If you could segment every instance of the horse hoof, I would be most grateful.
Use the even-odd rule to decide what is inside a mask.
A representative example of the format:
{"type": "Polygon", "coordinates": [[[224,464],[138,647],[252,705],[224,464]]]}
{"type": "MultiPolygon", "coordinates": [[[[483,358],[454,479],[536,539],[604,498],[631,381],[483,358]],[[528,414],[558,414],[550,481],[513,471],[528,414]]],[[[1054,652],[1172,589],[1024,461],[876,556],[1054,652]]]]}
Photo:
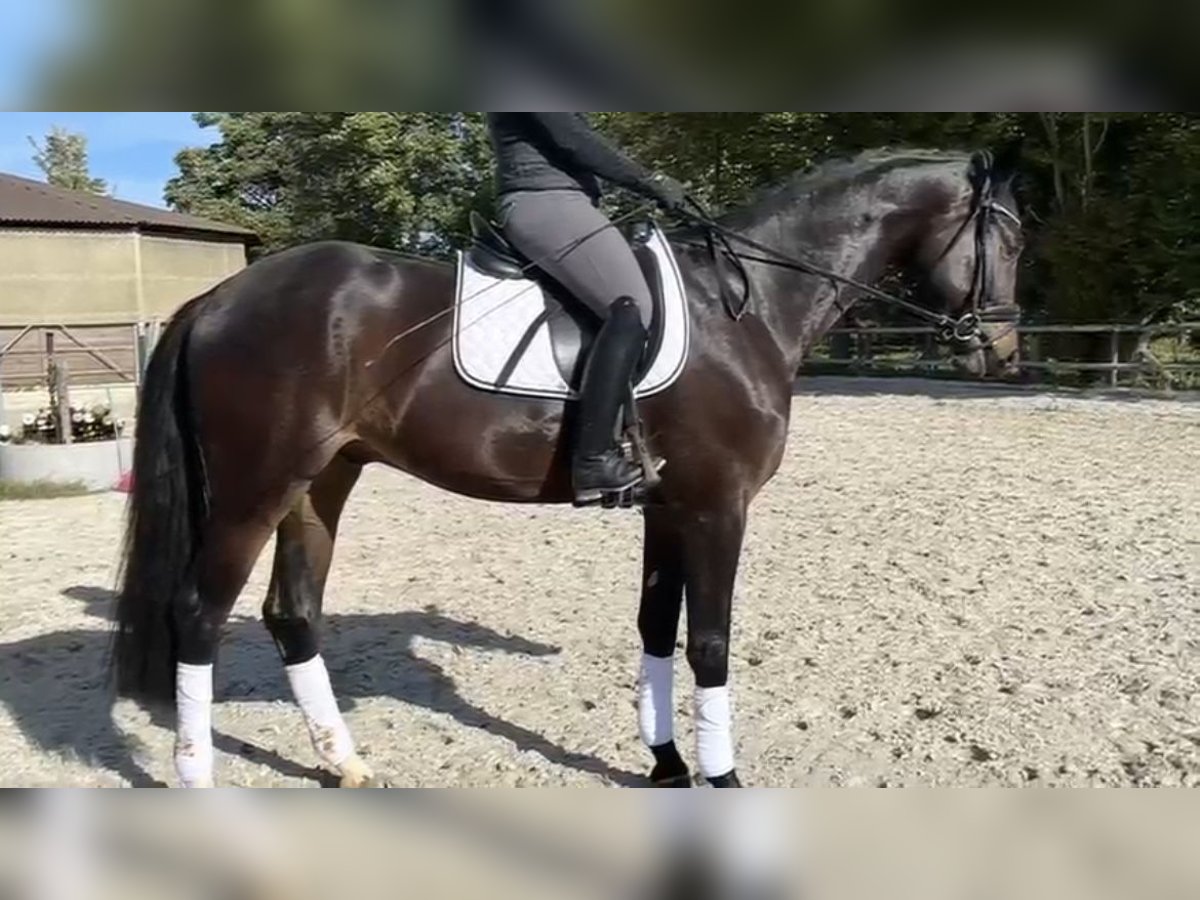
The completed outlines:
{"type": "Polygon", "coordinates": [[[653,787],[658,788],[689,788],[693,787],[691,776],[685,764],[680,760],[674,764],[659,764],[654,767],[650,775],[650,780],[653,787]]]}
{"type": "Polygon", "coordinates": [[[678,752],[675,743],[671,741],[650,749],[655,758],[656,763],[650,774],[650,781],[653,786],[659,788],[690,788],[692,784],[690,774],[686,764],[678,752]]]}
{"type": "Polygon", "coordinates": [[[376,776],[360,757],[353,755],[339,766],[340,779],[339,787],[344,788],[359,789],[387,787],[386,781],[376,776]]]}
{"type": "Polygon", "coordinates": [[[742,785],[734,769],[729,772],[723,775],[706,779],[713,788],[741,788],[742,785]]]}

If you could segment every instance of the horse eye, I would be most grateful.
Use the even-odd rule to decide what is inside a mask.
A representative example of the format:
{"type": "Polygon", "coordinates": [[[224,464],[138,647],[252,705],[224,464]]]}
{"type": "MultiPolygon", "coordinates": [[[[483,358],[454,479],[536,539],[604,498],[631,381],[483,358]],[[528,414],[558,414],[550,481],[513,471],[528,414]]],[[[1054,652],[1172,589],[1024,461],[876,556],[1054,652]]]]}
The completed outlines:
{"type": "Polygon", "coordinates": [[[1022,250],[1021,242],[1012,240],[1005,236],[998,241],[999,247],[999,252],[1002,259],[1009,261],[1017,258],[1020,254],[1022,250]]]}

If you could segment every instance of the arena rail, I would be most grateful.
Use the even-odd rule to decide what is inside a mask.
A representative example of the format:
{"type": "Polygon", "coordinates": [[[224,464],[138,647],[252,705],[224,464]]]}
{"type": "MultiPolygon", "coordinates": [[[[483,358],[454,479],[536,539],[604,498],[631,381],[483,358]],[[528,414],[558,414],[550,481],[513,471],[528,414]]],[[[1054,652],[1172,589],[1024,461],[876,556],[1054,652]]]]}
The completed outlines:
{"type": "Polygon", "coordinates": [[[123,382],[138,385],[161,326],[158,321],[126,321],[122,322],[68,325],[58,322],[35,322],[20,326],[0,327],[0,384],[4,389],[25,388],[45,385],[49,364],[55,360],[67,364],[74,382],[103,383],[123,382]]]}
{"type": "MultiPolygon", "coordinates": [[[[1184,323],[1148,325],[1119,323],[1022,325],[1020,329],[1021,351],[1020,370],[1038,373],[1107,373],[1109,386],[1118,387],[1121,375],[1130,373],[1171,383],[1180,374],[1200,381],[1200,348],[1190,360],[1165,362],[1157,359],[1149,346],[1154,339],[1177,336],[1183,348],[1194,335],[1200,336],[1200,321],[1184,323]],[[1042,335],[1107,335],[1107,361],[1096,361],[1046,359],[1038,338],[1042,335]],[[1128,336],[1137,336],[1131,348],[1128,336]]],[[[934,328],[925,326],[864,326],[833,328],[818,346],[817,353],[806,360],[805,370],[811,372],[826,367],[844,368],[850,374],[871,374],[910,372],[925,374],[954,371],[950,363],[935,356],[934,328]],[[912,359],[876,358],[877,338],[911,337],[914,351],[912,359]],[[839,338],[851,338],[842,342],[838,353],[839,338]]]]}

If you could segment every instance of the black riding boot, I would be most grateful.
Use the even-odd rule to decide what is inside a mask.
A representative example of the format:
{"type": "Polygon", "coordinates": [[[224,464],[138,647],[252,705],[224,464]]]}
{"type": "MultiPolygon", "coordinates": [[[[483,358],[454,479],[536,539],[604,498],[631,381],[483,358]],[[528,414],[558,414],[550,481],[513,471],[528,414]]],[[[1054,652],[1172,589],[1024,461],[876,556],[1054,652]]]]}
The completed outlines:
{"type": "Polygon", "coordinates": [[[647,334],[634,301],[624,296],[614,303],[594,342],[585,365],[579,397],[579,410],[572,463],[573,485],[577,503],[593,503],[607,493],[623,491],[640,483],[645,477],[642,467],[631,462],[621,453],[615,437],[618,419],[623,405],[629,396],[631,380],[646,345],[647,334]]]}

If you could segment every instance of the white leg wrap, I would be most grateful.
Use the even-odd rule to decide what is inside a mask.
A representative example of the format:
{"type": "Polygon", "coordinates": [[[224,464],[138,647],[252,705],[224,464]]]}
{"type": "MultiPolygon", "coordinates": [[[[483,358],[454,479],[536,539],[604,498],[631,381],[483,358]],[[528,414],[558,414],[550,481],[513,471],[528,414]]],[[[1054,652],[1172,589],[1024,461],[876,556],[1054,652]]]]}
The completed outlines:
{"type": "Polygon", "coordinates": [[[324,762],[337,768],[354,753],[353,741],[337,706],[326,667],[320,654],[302,664],[286,667],[287,676],[295,698],[304,716],[315,750],[324,762]]]}
{"type": "Polygon", "coordinates": [[[697,765],[702,775],[710,778],[728,774],[734,767],[731,721],[731,709],[728,685],[714,688],[697,688],[695,694],[695,714],[694,718],[697,752],[697,765]]]}
{"type": "Polygon", "coordinates": [[[176,703],[177,715],[175,752],[175,768],[181,784],[185,787],[207,787],[212,785],[214,756],[211,726],[211,716],[213,693],[213,666],[177,663],[176,703]]]}
{"type": "Polygon", "coordinates": [[[661,658],[643,654],[638,686],[638,703],[639,729],[643,742],[650,748],[670,742],[674,738],[673,719],[673,683],[674,657],[661,658]]]}

